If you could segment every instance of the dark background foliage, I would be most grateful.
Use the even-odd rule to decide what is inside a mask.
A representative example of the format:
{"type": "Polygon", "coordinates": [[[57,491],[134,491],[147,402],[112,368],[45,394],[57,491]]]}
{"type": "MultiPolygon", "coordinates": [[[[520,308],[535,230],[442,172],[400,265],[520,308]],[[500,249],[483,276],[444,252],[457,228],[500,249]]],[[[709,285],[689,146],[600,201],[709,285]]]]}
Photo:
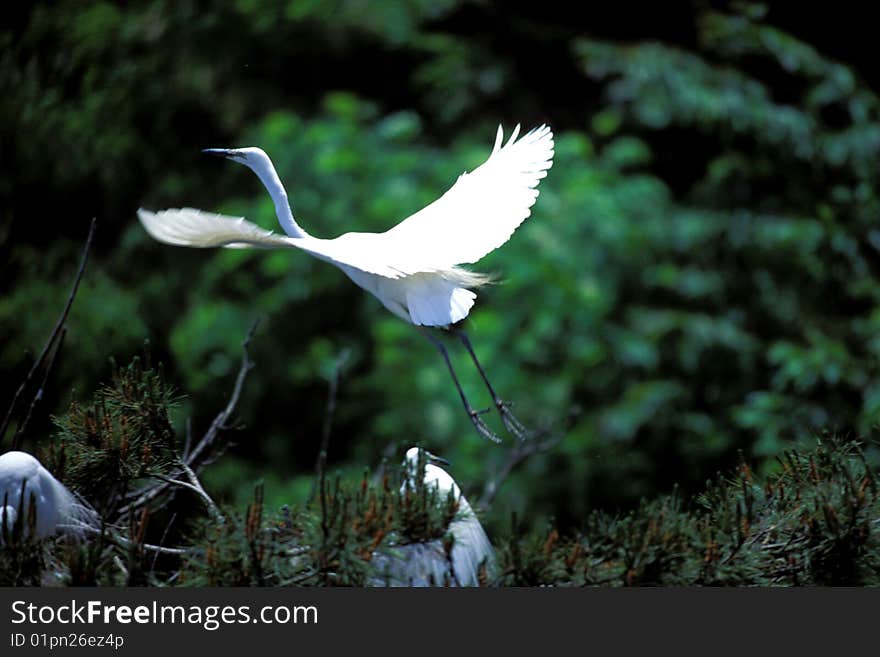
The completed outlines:
{"type": "MultiPolygon", "coordinates": [[[[435,198],[488,154],[497,125],[550,123],[557,135],[557,154],[532,216],[505,246],[479,264],[504,282],[482,291],[468,328],[498,389],[533,427],[570,428],[555,450],[528,459],[505,484],[486,519],[491,531],[506,528],[511,510],[535,527],[554,517],[562,527],[581,527],[588,511],[628,509],[677,485],[687,494],[702,491],[707,477],[736,466],[738,450],[765,475],[779,467],[775,455],[826,430],[871,439],[880,409],[880,257],[880,103],[874,91],[880,82],[867,12],[702,3],[621,3],[599,12],[565,3],[426,2],[183,2],[36,2],[5,9],[0,34],[0,400],[10,400],[64,302],[90,218],[99,220],[93,257],[68,323],[65,346],[24,448],[47,444],[53,432],[50,413],[61,414],[72,399],[88,398],[113,371],[109,357],[128,362],[147,348],[169,382],[186,395],[171,420],[203,430],[224,404],[238,365],[240,343],[255,317],[264,318],[250,349],[256,365],[240,402],[235,446],[204,475],[218,499],[246,500],[262,478],[268,504],[298,503],[309,494],[330,378],[340,353],[345,353],[329,455],[330,468],[357,474],[417,442],[449,457],[466,492],[478,494],[507,452],[480,440],[469,427],[442,363],[428,343],[333,269],[300,253],[189,251],[157,244],[136,223],[135,209],[189,206],[242,215],[274,228],[272,205],[249,171],[200,155],[203,147],[259,145],[273,157],[302,225],[321,237],[353,230],[383,230],[435,198]]],[[[478,400],[483,388],[457,353],[465,385],[478,400]]]]}

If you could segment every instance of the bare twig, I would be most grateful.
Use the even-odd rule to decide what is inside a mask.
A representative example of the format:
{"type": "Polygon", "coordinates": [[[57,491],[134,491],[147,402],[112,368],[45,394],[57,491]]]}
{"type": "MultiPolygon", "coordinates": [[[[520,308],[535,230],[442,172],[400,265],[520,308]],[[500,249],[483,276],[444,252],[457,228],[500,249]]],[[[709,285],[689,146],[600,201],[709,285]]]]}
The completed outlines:
{"type": "Polygon", "coordinates": [[[328,383],[328,392],[325,413],[322,427],[321,442],[315,466],[316,476],[316,484],[313,485],[309,500],[310,501],[314,498],[316,487],[320,485],[323,495],[323,474],[326,467],[326,462],[336,405],[341,372],[350,354],[350,349],[343,349],[338,356],[334,364],[328,383]]]}
{"type": "MultiPolygon", "coordinates": [[[[166,526],[160,539],[158,546],[162,546],[171,528],[177,517],[177,513],[174,513],[169,521],[166,526]]],[[[151,569],[150,571],[151,575],[154,574],[158,558],[160,553],[155,551],[151,565],[151,569]]]]}
{"type": "Polygon", "coordinates": [[[478,504],[479,508],[484,511],[490,507],[502,485],[517,466],[533,455],[546,452],[552,450],[564,439],[565,435],[574,423],[577,414],[573,409],[569,414],[563,431],[558,434],[553,433],[547,429],[537,431],[528,439],[518,442],[508,451],[507,456],[499,471],[485,483],[483,493],[478,504]]]}
{"type": "Polygon", "coordinates": [[[93,238],[96,221],[93,217],[90,225],[78,270],[64,309],[37,359],[15,393],[8,409],[0,426],[0,445],[5,435],[19,399],[33,378],[42,366],[52,346],[56,341],[66,322],[84,272],[93,238]]]}
{"type": "Polygon", "coordinates": [[[374,481],[381,481],[385,475],[388,465],[389,460],[394,456],[398,449],[399,441],[395,439],[391,439],[382,450],[382,457],[379,464],[376,468],[373,475],[374,481]]]}
{"type": "Polygon", "coordinates": [[[35,406],[42,400],[46,384],[49,376],[55,364],[56,358],[62,347],[67,331],[66,326],[60,333],[47,365],[44,371],[40,385],[29,406],[25,418],[17,428],[12,441],[12,449],[16,450],[20,448],[21,441],[24,433],[31,419],[35,406]]]}
{"type": "Polygon", "coordinates": [[[225,518],[219,510],[217,505],[205,490],[192,468],[184,462],[180,463],[191,484],[207,505],[209,510],[217,523],[225,523],[225,518]]]}
{"type": "Polygon", "coordinates": [[[114,555],[113,559],[113,563],[117,566],[122,573],[126,580],[129,578],[129,574],[128,570],[122,562],[119,555],[114,555]]]}
{"type": "Polygon", "coordinates": [[[561,431],[557,434],[546,428],[534,433],[527,439],[516,444],[508,453],[506,460],[497,474],[486,482],[483,493],[479,502],[479,507],[484,511],[490,507],[502,485],[518,465],[535,454],[547,452],[553,449],[559,444],[574,425],[581,411],[578,406],[572,406],[569,410],[561,431]]]}
{"type": "Polygon", "coordinates": [[[242,361],[230,399],[226,407],[217,415],[207,431],[196,446],[192,449],[186,461],[187,465],[197,470],[202,465],[208,454],[208,450],[212,447],[220,430],[228,428],[227,422],[237,406],[246,377],[255,365],[250,359],[248,349],[252,338],[261,320],[257,319],[250,328],[242,344],[242,361]]]}
{"type": "MultiPolygon", "coordinates": [[[[177,548],[171,548],[158,545],[144,543],[140,545],[144,550],[151,551],[163,554],[183,556],[192,553],[193,549],[177,548]]],[[[126,540],[118,537],[119,542],[123,542],[126,540]]],[[[125,547],[124,542],[122,547],[125,547]]]]}
{"type": "MultiPolygon", "coordinates": [[[[206,432],[194,448],[185,450],[185,456],[181,458],[181,464],[189,468],[194,472],[199,471],[206,463],[220,431],[228,428],[227,422],[237,406],[247,375],[254,367],[254,363],[250,360],[248,349],[252,338],[259,324],[257,319],[249,330],[242,344],[243,353],[241,365],[229,401],[226,406],[215,418],[206,432]]],[[[121,515],[127,513],[131,510],[147,504],[169,490],[173,484],[163,480],[163,483],[138,491],[136,498],[120,510],[121,515]]],[[[182,474],[187,474],[181,466],[171,477],[176,477],[182,474]]],[[[192,441],[187,438],[187,446],[192,441]]]]}
{"type": "Polygon", "coordinates": [[[312,569],[279,583],[280,586],[295,586],[300,585],[319,574],[319,571],[312,569]]]}
{"type": "MultiPolygon", "coordinates": [[[[113,532],[108,531],[89,526],[85,526],[81,528],[85,532],[99,535],[103,533],[110,540],[120,547],[125,548],[130,548],[133,544],[131,541],[113,532]]],[[[194,549],[178,548],[173,548],[143,543],[138,545],[146,550],[171,555],[182,556],[192,553],[194,549]]]]}
{"type": "Polygon", "coordinates": [[[219,512],[216,505],[204,490],[196,478],[196,483],[187,482],[170,477],[157,473],[150,473],[149,477],[160,480],[170,485],[187,489],[199,496],[203,501],[214,519],[219,522],[223,522],[224,518],[219,512]]]}

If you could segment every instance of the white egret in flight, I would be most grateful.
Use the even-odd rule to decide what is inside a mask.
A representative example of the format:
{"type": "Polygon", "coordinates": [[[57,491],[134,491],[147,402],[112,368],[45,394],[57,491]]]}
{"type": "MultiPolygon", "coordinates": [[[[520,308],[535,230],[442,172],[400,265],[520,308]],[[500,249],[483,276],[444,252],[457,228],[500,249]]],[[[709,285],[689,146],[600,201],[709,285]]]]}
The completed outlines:
{"type": "MultiPolygon", "coordinates": [[[[441,585],[445,582],[460,586],[480,586],[480,572],[484,567],[487,577],[491,578],[496,568],[496,562],[494,550],[479,520],[455,481],[439,464],[450,465],[446,460],[424,451],[425,462],[423,480],[427,487],[436,489],[438,500],[445,500],[450,491],[458,503],[458,511],[447,529],[454,539],[449,557],[440,539],[426,543],[410,543],[394,547],[390,553],[374,554],[374,563],[380,575],[372,582],[376,585],[418,586],[441,585]]],[[[412,447],[406,452],[404,464],[408,478],[416,475],[419,463],[419,447],[412,447]]]]}
{"type": "MultiPolygon", "coordinates": [[[[61,532],[79,535],[87,527],[95,528],[99,526],[97,514],[62,484],[32,455],[19,451],[10,451],[0,455],[0,527],[5,527],[5,532],[11,532],[17,520],[22,523],[25,531],[29,528],[28,520],[32,503],[35,516],[34,534],[40,539],[61,532]]],[[[4,540],[0,534],[0,544],[4,540]]]]}
{"type": "MultiPolygon", "coordinates": [[[[269,157],[260,148],[208,149],[204,152],[225,157],[247,166],[258,176],[272,198],[279,223],[287,236],[268,231],[246,220],[187,208],[151,212],[140,208],[137,215],[149,234],[162,243],[189,247],[262,248],[297,248],[338,267],[356,284],[377,297],[386,308],[405,321],[417,326],[452,329],[469,353],[489,391],[507,429],[521,439],[527,432],[493,389],[465,333],[453,326],[468,316],[477,294],[472,290],[490,280],[484,275],[464,269],[461,265],[474,263],[506,242],[529,215],[538,195],[537,186],[552,164],[554,144],[552,130],[544,124],[519,138],[519,125],[504,144],[500,125],[494,147],[486,162],[469,173],[463,173],[442,197],[383,233],[350,232],[331,240],[312,237],[295,221],[286,192],[269,157]]],[[[498,443],[498,438],[469,403],[461,387],[444,345],[435,337],[425,332],[444,358],[468,415],[479,434],[498,443]]]]}

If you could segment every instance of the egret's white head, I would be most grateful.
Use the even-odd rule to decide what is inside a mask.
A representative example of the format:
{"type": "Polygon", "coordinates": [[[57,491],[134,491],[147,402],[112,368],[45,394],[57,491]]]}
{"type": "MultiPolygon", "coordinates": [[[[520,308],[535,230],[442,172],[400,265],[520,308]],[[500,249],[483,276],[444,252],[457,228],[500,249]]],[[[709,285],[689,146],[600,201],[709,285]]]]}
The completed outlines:
{"type": "MultiPolygon", "coordinates": [[[[411,467],[415,467],[418,463],[420,447],[412,447],[406,452],[405,459],[405,464],[411,467]]],[[[447,460],[431,453],[426,450],[423,450],[425,455],[425,463],[429,465],[443,465],[448,466],[451,464],[447,460]]]]}
{"type": "Polygon", "coordinates": [[[232,149],[220,148],[203,149],[204,153],[228,159],[243,164],[252,170],[258,177],[266,188],[274,203],[277,217],[281,226],[288,236],[300,238],[308,235],[295,221],[288,200],[287,194],[270,158],[263,150],[257,147],[245,147],[232,149]]]}
{"type": "Polygon", "coordinates": [[[266,187],[276,204],[280,201],[282,205],[279,220],[288,210],[286,198],[286,194],[272,162],[267,154],[261,149],[257,147],[245,147],[243,148],[225,149],[221,148],[203,149],[203,153],[225,158],[243,164],[252,170],[260,179],[266,187]]]}
{"type": "Polygon", "coordinates": [[[271,161],[266,153],[261,149],[257,147],[245,147],[243,148],[234,148],[230,149],[224,148],[216,148],[202,149],[204,153],[229,159],[246,165],[253,169],[257,166],[268,164],[271,168],[271,161]]]}

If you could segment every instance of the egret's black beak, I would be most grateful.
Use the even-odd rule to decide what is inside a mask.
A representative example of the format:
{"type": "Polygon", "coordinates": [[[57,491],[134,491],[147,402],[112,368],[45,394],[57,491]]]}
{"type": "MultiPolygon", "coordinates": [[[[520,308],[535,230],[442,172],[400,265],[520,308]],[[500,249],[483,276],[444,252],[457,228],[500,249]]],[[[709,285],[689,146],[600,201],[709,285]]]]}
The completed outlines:
{"type": "Polygon", "coordinates": [[[202,152],[211,155],[219,157],[230,158],[234,158],[238,155],[234,150],[230,149],[225,149],[211,148],[209,149],[203,149],[202,152]]]}
{"type": "Polygon", "coordinates": [[[425,451],[426,459],[428,463],[436,465],[441,465],[450,466],[451,464],[447,459],[437,456],[429,452],[425,451]]]}

